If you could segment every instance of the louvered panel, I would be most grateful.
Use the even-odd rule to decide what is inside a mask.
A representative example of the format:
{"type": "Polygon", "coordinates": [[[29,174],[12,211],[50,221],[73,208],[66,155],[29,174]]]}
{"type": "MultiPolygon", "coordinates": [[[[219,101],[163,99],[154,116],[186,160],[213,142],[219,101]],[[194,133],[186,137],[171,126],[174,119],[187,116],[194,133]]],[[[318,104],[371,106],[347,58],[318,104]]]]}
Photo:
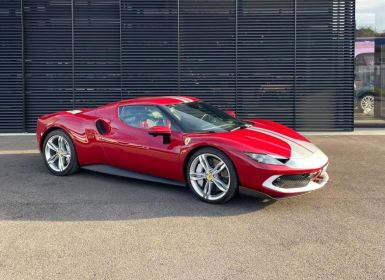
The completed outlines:
{"type": "Polygon", "coordinates": [[[75,69],[74,73],[75,97],[75,108],[92,107],[121,99],[120,62],[120,0],[74,0],[74,57],[75,69]]]}
{"type": "Polygon", "coordinates": [[[238,65],[237,70],[238,74],[237,93],[238,115],[243,118],[265,118],[275,120],[294,128],[294,107],[295,33],[295,0],[238,0],[238,65]]]}
{"type": "Polygon", "coordinates": [[[129,98],[141,96],[166,95],[177,94],[178,84],[178,4],[177,0],[170,1],[166,0],[121,0],[121,24],[122,80],[123,94],[124,98],[129,98]]]}
{"type": "Polygon", "coordinates": [[[353,130],[353,84],[354,66],[353,62],[354,42],[354,1],[324,0],[297,0],[297,55],[296,70],[297,74],[296,93],[296,129],[301,130],[353,130]]]}
{"type": "Polygon", "coordinates": [[[18,132],[23,131],[23,105],[22,54],[22,37],[21,14],[20,3],[17,1],[0,1],[0,132],[18,132]]]}
{"type": "Polygon", "coordinates": [[[180,92],[186,94],[196,96],[212,103],[224,109],[229,108],[235,108],[236,64],[236,2],[233,0],[180,0],[179,8],[179,17],[180,21],[179,34],[180,41],[179,45],[180,61],[180,92]]]}
{"type": "Polygon", "coordinates": [[[58,111],[72,109],[73,105],[72,76],[72,29],[71,0],[24,0],[24,12],[25,64],[26,102],[26,125],[28,131],[34,131],[37,117],[40,115],[58,111]]]}
{"type": "Polygon", "coordinates": [[[37,116],[47,113],[83,107],[91,107],[122,98],[172,94],[195,95],[223,108],[235,108],[240,118],[264,118],[276,120],[299,130],[353,130],[353,85],[354,0],[110,0],[38,0],[8,1],[0,1],[0,34],[2,40],[0,46],[0,131],[34,131],[37,116]],[[21,2],[24,6],[24,25],[22,25],[21,2]],[[23,54],[22,49],[24,37],[24,68],[22,62],[23,54]]]}

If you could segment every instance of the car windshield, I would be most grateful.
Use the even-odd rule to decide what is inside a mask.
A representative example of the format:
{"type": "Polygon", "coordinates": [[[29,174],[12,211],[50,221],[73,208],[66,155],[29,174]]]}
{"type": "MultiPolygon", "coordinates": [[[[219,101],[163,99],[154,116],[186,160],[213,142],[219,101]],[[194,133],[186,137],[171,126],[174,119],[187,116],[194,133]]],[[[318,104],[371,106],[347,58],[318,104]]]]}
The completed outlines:
{"type": "Polygon", "coordinates": [[[189,132],[221,132],[234,130],[239,128],[246,127],[246,123],[239,120],[230,116],[223,111],[202,101],[195,101],[197,102],[183,103],[170,105],[166,106],[169,113],[175,117],[184,131],[189,132]]]}

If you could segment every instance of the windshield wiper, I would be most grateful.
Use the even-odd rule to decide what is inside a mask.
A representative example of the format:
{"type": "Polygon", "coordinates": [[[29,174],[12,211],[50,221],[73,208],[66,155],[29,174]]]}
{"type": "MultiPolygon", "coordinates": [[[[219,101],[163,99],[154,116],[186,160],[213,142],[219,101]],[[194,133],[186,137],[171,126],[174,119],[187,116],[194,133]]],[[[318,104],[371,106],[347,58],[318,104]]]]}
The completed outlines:
{"type": "Polygon", "coordinates": [[[219,131],[209,130],[204,130],[200,131],[195,131],[192,133],[216,133],[219,131]]]}
{"type": "Polygon", "coordinates": [[[243,124],[239,126],[231,130],[231,131],[235,131],[235,130],[248,128],[252,125],[247,124],[243,124]]]}

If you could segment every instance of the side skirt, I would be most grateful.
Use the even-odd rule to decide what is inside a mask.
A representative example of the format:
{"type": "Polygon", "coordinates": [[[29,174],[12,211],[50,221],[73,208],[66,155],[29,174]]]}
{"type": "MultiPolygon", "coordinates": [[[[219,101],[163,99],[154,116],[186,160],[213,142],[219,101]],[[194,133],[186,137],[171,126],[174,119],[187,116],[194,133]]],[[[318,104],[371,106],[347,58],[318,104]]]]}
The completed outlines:
{"type": "Polygon", "coordinates": [[[187,185],[183,182],[176,181],[163,178],[144,174],[126,170],[124,169],[118,168],[108,165],[101,164],[97,164],[95,165],[90,165],[82,166],[81,168],[92,171],[112,175],[123,177],[136,179],[155,182],[159,183],[179,186],[184,187],[187,185]]]}

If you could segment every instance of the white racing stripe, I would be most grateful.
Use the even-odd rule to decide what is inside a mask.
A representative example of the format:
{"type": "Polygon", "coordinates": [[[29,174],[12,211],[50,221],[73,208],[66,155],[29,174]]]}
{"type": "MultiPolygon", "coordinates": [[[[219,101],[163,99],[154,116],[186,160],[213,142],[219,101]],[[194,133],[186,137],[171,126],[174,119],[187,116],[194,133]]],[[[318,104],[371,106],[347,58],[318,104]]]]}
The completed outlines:
{"type": "Polygon", "coordinates": [[[186,97],[182,97],[178,96],[179,99],[186,103],[194,101],[191,99],[186,97]]]}
{"type": "Polygon", "coordinates": [[[83,112],[80,110],[71,110],[69,111],[65,111],[72,114],[77,114],[83,112]]]}
{"type": "Polygon", "coordinates": [[[303,141],[292,138],[282,134],[265,129],[256,127],[250,127],[249,130],[251,130],[272,136],[279,139],[283,141],[289,145],[291,149],[291,158],[295,159],[298,158],[303,158],[311,156],[311,155],[318,150],[313,144],[303,141]]]}
{"type": "Polygon", "coordinates": [[[294,168],[305,168],[312,169],[319,168],[327,164],[328,160],[327,156],[319,149],[313,144],[309,142],[304,141],[295,139],[290,137],[276,132],[261,128],[255,127],[251,127],[247,129],[254,131],[266,134],[277,138],[283,141],[289,145],[291,149],[291,155],[289,161],[284,165],[294,168]]]}
{"type": "Polygon", "coordinates": [[[183,102],[184,103],[192,102],[193,100],[189,98],[185,97],[177,96],[165,96],[168,98],[172,98],[183,102]]]}

